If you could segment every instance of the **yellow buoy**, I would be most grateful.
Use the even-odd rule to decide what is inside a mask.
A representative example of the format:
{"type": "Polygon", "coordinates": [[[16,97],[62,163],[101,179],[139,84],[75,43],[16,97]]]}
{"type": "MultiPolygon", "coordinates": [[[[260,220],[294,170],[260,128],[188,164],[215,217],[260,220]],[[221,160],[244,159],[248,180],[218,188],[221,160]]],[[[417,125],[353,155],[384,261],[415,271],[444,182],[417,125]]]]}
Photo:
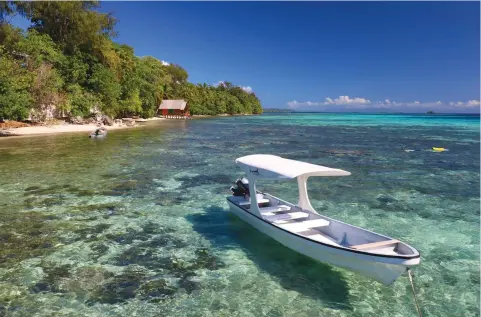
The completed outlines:
{"type": "Polygon", "coordinates": [[[432,150],[435,151],[441,152],[447,150],[445,148],[433,147],[432,146],[432,150]]]}

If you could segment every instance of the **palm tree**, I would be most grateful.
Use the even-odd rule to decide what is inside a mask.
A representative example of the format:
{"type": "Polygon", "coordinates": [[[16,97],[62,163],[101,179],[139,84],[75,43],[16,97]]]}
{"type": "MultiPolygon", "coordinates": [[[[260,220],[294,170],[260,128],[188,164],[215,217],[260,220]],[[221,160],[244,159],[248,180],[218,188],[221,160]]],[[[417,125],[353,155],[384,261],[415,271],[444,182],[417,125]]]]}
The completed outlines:
{"type": "Polygon", "coordinates": [[[173,87],[173,86],[166,84],[165,86],[164,84],[163,95],[164,99],[170,100],[168,99],[173,99],[175,95],[175,91],[173,87]]]}

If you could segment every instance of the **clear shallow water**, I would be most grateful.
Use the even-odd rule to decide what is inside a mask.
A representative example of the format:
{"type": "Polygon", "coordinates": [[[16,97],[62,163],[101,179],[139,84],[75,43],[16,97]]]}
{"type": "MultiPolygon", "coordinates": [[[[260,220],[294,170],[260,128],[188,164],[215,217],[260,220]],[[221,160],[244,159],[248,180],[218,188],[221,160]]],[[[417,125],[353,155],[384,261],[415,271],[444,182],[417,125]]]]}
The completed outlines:
{"type": "MultiPolygon", "coordinates": [[[[479,117],[333,114],[270,114],[256,117],[237,117],[153,123],[143,128],[110,132],[106,140],[91,140],[82,134],[0,139],[0,312],[0,316],[374,316],[416,316],[407,277],[402,277],[388,288],[351,272],[313,261],[286,248],[227,213],[226,197],[230,185],[241,174],[232,161],[239,156],[255,153],[268,153],[344,169],[353,173],[351,177],[310,180],[310,197],[315,208],[326,215],[407,241],[421,252],[423,262],[414,269],[418,294],[425,316],[479,316],[479,117]],[[449,152],[437,153],[425,151],[433,146],[449,148],[449,152]],[[405,153],[403,146],[420,151],[405,153]]],[[[262,188],[295,203],[296,199],[295,182],[264,182],[262,188]]]]}

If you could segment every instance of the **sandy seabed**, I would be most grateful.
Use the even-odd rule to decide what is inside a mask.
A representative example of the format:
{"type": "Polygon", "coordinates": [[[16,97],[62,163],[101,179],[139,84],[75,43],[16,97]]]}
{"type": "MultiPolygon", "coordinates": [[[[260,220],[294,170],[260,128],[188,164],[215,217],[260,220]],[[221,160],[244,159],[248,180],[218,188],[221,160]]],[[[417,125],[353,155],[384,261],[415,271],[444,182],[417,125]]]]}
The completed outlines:
{"type": "MultiPolygon", "coordinates": [[[[417,315],[408,278],[404,274],[389,288],[353,272],[312,260],[280,244],[230,213],[225,198],[235,180],[244,175],[234,162],[235,158],[261,152],[350,171],[351,177],[316,177],[309,180],[309,196],[313,207],[323,215],[404,241],[421,251],[421,263],[413,268],[416,293],[424,316],[479,316],[480,207],[479,202],[480,159],[479,116],[443,115],[430,116],[416,115],[300,114],[214,118],[188,121],[167,120],[130,130],[111,132],[102,142],[87,138],[87,132],[3,138],[0,143],[0,316],[11,317],[131,317],[135,316],[150,317],[282,317],[413,317],[417,315]],[[433,146],[449,148],[447,152],[423,151],[433,146]],[[419,151],[403,152],[402,145],[419,151]]],[[[259,189],[292,202],[298,198],[297,185],[291,181],[265,181],[259,183],[259,189]]]]}

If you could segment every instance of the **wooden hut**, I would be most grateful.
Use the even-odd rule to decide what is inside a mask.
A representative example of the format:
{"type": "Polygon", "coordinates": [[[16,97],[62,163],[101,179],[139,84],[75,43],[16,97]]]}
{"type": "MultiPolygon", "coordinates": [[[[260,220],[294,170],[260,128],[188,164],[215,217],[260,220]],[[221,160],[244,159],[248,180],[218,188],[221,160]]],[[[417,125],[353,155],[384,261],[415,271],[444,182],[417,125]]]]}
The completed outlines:
{"type": "Polygon", "coordinates": [[[163,100],[161,104],[158,109],[158,112],[159,110],[161,116],[167,118],[174,118],[185,119],[190,117],[190,114],[188,105],[186,101],[182,100],[163,100]]]}

